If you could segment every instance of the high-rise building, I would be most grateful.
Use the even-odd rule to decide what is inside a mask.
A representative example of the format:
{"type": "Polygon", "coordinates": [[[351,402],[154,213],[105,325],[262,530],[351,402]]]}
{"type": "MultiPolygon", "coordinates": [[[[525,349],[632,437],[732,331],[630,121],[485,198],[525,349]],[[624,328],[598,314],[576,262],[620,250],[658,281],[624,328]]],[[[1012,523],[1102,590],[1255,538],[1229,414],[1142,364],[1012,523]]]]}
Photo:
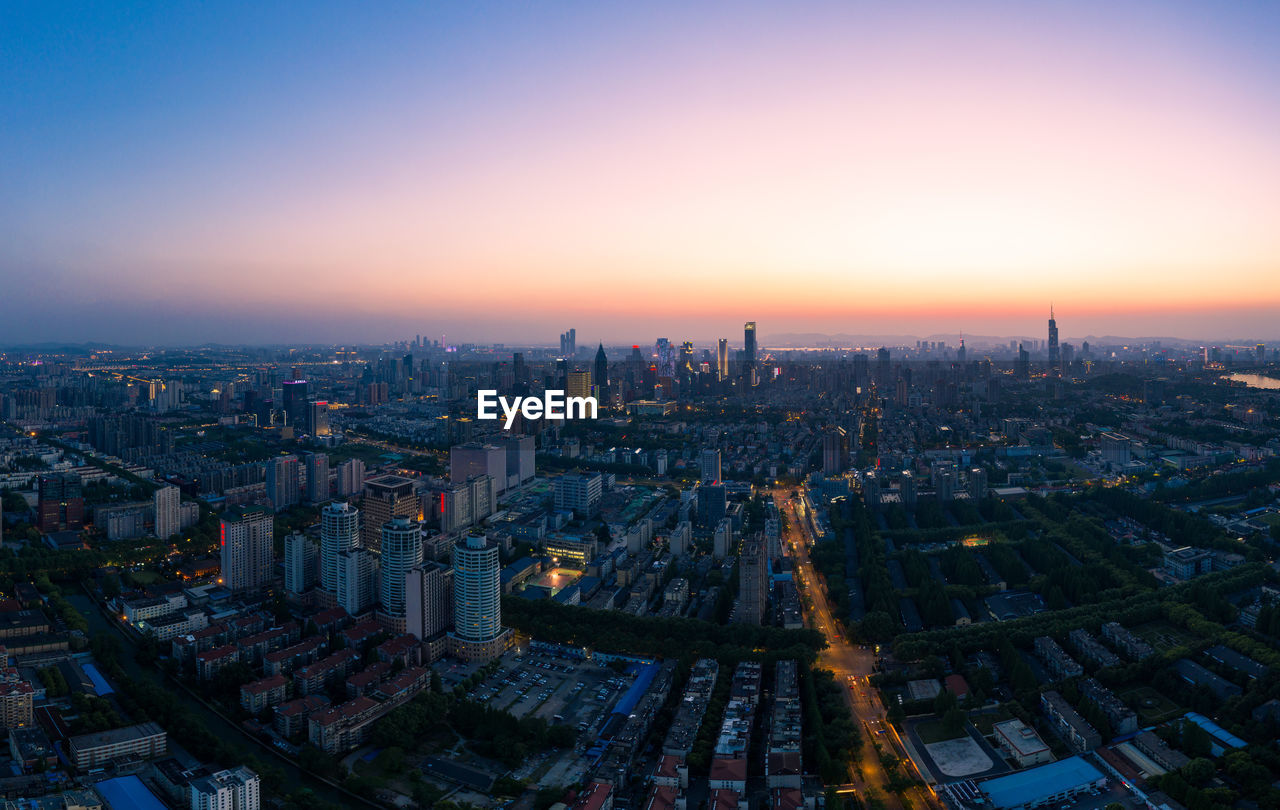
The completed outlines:
{"type": "Polygon", "coordinates": [[[701,485],[697,490],[698,518],[699,524],[703,526],[715,526],[718,522],[726,517],[728,505],[726,488],[721,484],[701,485]]]}
{"type": "Polygon", "coordinates": [[[886,347],[882,347],[877,350],[876,371],[876,378],[875,382],[876,386],[879,389],[878,396],[887,396],[890,385],[891,366],[890,365],[890,350],[886,347]]]}
{"type": "Polygon", "coordinates": [[[1058,328],[1056,323],[1052,305],[1048,322],[1048,362],[1051,375],[1055,375],[1061,372],[1061,363],[1058,328]]]}
{"type": "Polygon", "coordinates": [[[1019,379],[1024,380],[1028,379],[1030,375],[1030,361],[1029,354],[1024,345],[1020,343],[1017,350],[1017,358],[1015,362],[1014,372],[1014,376],[1019,379]]]}
{"type": "Polygon", "coordinates": [[[590,371],[575,370],[567,372],[566,389],[566,396],[582,398],[593,396],[592,389],[592,375],[590,371]]]}
{"type": "Polygon", "coordinates": [[[508,436],[501,439],[500,443],[506,451],[506,459],[507,489],[521,486],[533,480],[536,474],[536,447],[534,437],[521,434],[508,436]]]}
{"type": "Polygon", "coordinates": [[[465,660],[491,659],[502,653],[510,643],[510,632],[501,626],[501,590],[499,553],[497,545],[482,535],[469,535],[459,540],[453,549],[454,591],[454,630],[450,637],[452,653],[465,660]]]}
{"type": "Polygon", "coordinates": [[[446,534],[458,532],[474,525],[493,514],[496,504],[493,481],[489,475],[475,476],[463,483],[453,484],[440,493],[441,531],[446,534]]]}
{"type": "Polygon", "coordinates": [[[603,399],[609,382],[608,371],[608,360],[602,344],[600,342],[594,360],[594,364],[593,383],[596,390],[596,396],[603,399]]]}
{"type": "Polygon", "coordinates": [[[381,613],[397,626],[393,629],[403,633],[406,610],[405,586],[407,571],[423,563],[422,529],[419,520],[402,517],[383,523],[382,530],[380,565],[380,582],[379,601],[381,605],[381,613]]]}
{"type": "Polygon", "coordinates": [[[307,487],[306,494],[308,502],[316,504],[329,500],[329,470],[328,455],[321,453],[311,453],[306,456],[306,467],[307,487]]]}
{"type": "Polygon", "coordinates": [[[163,485],[155,492],[153,498],[155,517],[154,525],[156,538],[166,540],[181,531],[180,492],[178,487],[170,485],[163,485]]]}
{"type": "Polygon", "coordinates": [[[340,553],[337,560],[337,586],[336,603],[352,616],[358,616],[370,610],[376,601],[378,558],[377,553],[366,548],[356,548],[340,553]]]}
{"type": "Polygon", "coordinates": [[[703,449],[699,455],[700,469],[700,480],[705,483],[717,483],[722,480],[721,453],[718,449],[703,449]]]}
{"type": "Polygon", "coordinates": [[[299,504],[301,500],[301,480],[299,459],[293,455],[273,457],[267,464],[266,475],[266,494],[274,510],[278,512],[299,504]]]}
{"type": "Polygon", "coordinates": [[[239,766],[233,769],[219,771],[207,776],[190,781],[190,810],[260,810],[260,777],[246,766],[239,766]]]}
{"type": "Polygon", "coordinates": [[[565,473],[553,481],[553,500],[556,510],[570,510],[580,516],[589,516],[594,512],[602,497],[603,489],[603,476],[598,473],[565,473]]]}
{"type": "Polygon", "coordinates": [[[729,518],[723,518],[716,523],[713,535],[713,558],[719,560],[726,558],[732,548],[734,541],[734,532],[732,522],[729,518]]]}
{"type": "Polygon", "coordinates": [[[756,625],[762,624],[768,597],[768,574],[764,540],[757,534],[744,540],[739,558],[739,600],[734,616],[735,622],[756,625]]]}
{"type": "Polygon", "coordinates": [[[71,531],[82,529],[84,525],[84,502],[80,477],[73,473],[56,473],[38,476],[38,487],[37,528],[43,533],[47,533],[66,530],[71,531]]]}
{"type": "Polygon", "coordinates": [[[744,323],[744,376],[750,377],[751,373],[755,371],[757,360],[757,351],[756,322],[751,321],[744,323]]]}
{"type": "Polygon", "coordinates": [[[917,490],[915,477],[913,472],[909,470],[904,470],[900,482],[900,499],[903,506],[910,511],[914,510],[917,502],[917,490]]]}
{"type": "Polygon", "coordinates": [[[984,467],[975,467],[970,470],[969,477],[969,492],[971,503],[975,504],[985,498],[987,494],[987,473],[984,467]]]}
{"type": "Polygon", "coordinates": [[[287,536],[284,543],[284,582],[286,591],[296,595],[303,594],[315,586],[317,579],[317,571],[319,554],[316,544],[304,534],[296,532],[287,536]]]}
{"type": "Polygon", "coordinates": [[[360,511],[345,502],[327,504],[321,511],[321,558],[320,587],[334,596],[337,596],[339,576],[338,571],[340,555],[357,547],[360,534],[360,511]]]}
{"type": "Polygon", "coordinates": [[[576,328],[571,328],[560,335],[560,353],[562,357],[573,357],[576,353],[576,328]]]}
{"type": "Polygon", "coordinates": [[[421,505],[416,493],[413,480],[393,475],[383,475],[365,482],[362,504],[364,523],[361,534],[362,544],[366,549],[380,549],[383,524],[400,517],[418,520],[421,515],[421,505]]]}
{"type": "Polygon", "coordinates": [[[308,416],[306,430],[311,436],[323,437],[332,435],[329,419],[329,403],[325,401],[313,401],[308,404],[308,416]]]}
{"type": "Polygon", "coordinates": [[[717,379],[724,380],[728,378],[729,374],[729,357],[728,344],[729,342],[727,338],[721,338],[718,340],[717,363],[717,379]]]}
{"type": "Polygon", "coordinates": [[[222,584],[231,591],[256,590],[265,587],[271,581],[273,548],[273,517],[270,511],[260,506],[234,507],[223,514],[220,524],[221,560],[222,584]]]}
{"type": "Polygon", "coordinates": [[[282,402],[282,409],[285,414],[287,424],[300,431],[305,430],[308,422],[308,384],[306,380],[295,379],[284,381],[281,386],[282,402]]]}
{"type": "MultiPolygon", "coordinates": [[[[508,487],[508,459],[509,451],[497,445],[477,442],[470,442],[450,447],[450,481],[457,483],[464,482],[475,476],[488,475],[494,480],[495,495],[503,495],[508,487]]],[[[519,453],[526,449],[522,445],[519,453]]]]}
{"type": "Polygon", "coordinates": [[[822,444],[823,450],[823,471],[825,475],[841,475],[847,467],[849,456],[849,446],[848,435],[843,427],[835,426],[824,431],[822,444]]]}
{"type": "Polygon", "coordinates": [[[438,639],[453,626],[454,574],[453,569],[439,562],[430,561],[410,569],[405,576],[406,625],[405,631],[422,640],[438,639]]]}
{"type": "Polygon", "coordinates": [[[346,497],[362,492],[365,476],[365,465],[363,461],[357,458],[352,458],[338,465],[335,485],[336,493],[339,497],[346,497]]]}

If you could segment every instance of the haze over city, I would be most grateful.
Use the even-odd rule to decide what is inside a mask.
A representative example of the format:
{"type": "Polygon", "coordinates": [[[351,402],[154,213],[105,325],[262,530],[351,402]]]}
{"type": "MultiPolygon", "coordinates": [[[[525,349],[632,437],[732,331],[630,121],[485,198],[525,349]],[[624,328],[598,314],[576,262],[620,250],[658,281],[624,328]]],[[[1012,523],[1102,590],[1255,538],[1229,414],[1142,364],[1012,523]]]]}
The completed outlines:
{"type": "Polygon", "coordinates": [[[0,132],[0,342],[97,341],[124,343],[387,341],[419,333],[470,341],[551,342],[567,322],[594,341],[647,343],[661,333],[705,342],[758,319],[764,336],[790,333],[1039,335],[1052,301],[1065,335],[1174,336],[1194,340],[1277,339],[1280,184],[1279,8],[1274,4],[1106,3],[1038,4],[808,4],[802,9],[761,4],[439,5],[136,8],[91,2],[73,6],[21,4],[0,11],[0,105],[9,113],[0,132]]]}

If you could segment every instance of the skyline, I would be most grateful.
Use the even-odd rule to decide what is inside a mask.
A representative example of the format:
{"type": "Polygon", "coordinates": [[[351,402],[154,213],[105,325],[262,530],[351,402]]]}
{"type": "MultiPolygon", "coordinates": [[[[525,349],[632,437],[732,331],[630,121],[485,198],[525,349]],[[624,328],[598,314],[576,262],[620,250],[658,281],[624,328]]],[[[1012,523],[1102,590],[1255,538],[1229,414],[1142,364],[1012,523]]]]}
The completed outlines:
{"type": "Polygon", "coordinates": [[[961,11],[936,2],[891,9],[815,4],[801,10],[752,5],[589,7],[350,8],[324,3],[298,17],[279,7],[134,9],[91,3],[71,9],[34,4],[0,10],[0,104],[11,120],[0,132],[0,192],[0,344],[84,341],[137,344],[383,342],[422,332],[466,342],[550,341],[568,323],[608,344],[738,336],[743,320],[759,320],[763,332],[1040,335],[1052,300],[1064,337],[1165,335],[1193,340],[1280,340],[1280,236],[1279,55],[1267,45],[1280,30],[1280,8],[1259,3],[1209,9],[1195,4],[974,4],[961,11]]]}

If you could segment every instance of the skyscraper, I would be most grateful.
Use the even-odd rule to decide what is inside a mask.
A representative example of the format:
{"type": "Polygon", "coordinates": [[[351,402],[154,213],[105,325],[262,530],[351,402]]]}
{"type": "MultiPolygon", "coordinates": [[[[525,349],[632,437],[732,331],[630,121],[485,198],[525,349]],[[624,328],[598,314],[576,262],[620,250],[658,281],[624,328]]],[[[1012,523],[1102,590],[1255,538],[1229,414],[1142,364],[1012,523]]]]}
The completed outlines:
{"type": "Polygon", "coordinates": [[[366,548],[356,548],[338,554],[336,603],[352,616],[358,616],[368,611],[375,605],[376,597],[378,557],[376,553],[366,548]]]}
{"type": "Polygon", "coordinates": [[[756,322],[750,321],[744,324],[744,360],[745,364],[748,369],[754,369],[757,361],[756,322]]]}
{"type": "Polygon", "coordinates": [[[306,456],[307,490],[307,501],[314,504],[321,503],[329,499],[329,472],[328,455],[321,453],[311,453],[306,456]]]}
{"type": "Polygon", "coordinates": [[[890,350],[886,347],[882,347],[877,350],[876,377],[875,383],[878,390],[878,396],[887,396],[890,383],[890,350]]]}
{"type": "Polygon", "coordinates": [[[509,482],[508,469],[509,454],[506,449],[495,444],[470,442],[450,447],[450,482],[461,483],[479,475],[488,475],[493,479],[494,495],[502,495],[506,490],[509,482]]]}
{"type": "Polygon", "coordinates": [[[423,564],[423,548],[421,524],[415,519],[399,517],[382,524],[379,601],[381,605],[381,613],[396,632],[403,632],[406,612],[406,598],[405,594],[406,576],[410,569],[423,564]]]}
{"type": "Polygon", "coordinates": [[[453,569],[438,562],[430,561],[410,569],[406,574],[404,587],[406,607],[406,622],[405,631],[422,640],[437,638],[449,630],[453,623],[454,575],[453,569]]]}
{"type": "Polygon", "coordinates": [[[332,431],[329,422],[329,403],[325,401],[311,401],[307,407],[308,414],[306,430],[309,434],[317,437],[330,436],[332,431]]]}
{"type": "Polygon", "coordinates": [[[154,527],[156,538],[166,540],[181,530],[180,506],[180,491],[178,487],[170,485],[166,485],[159,488],[154,494],[153,499],[155,515],[154,527]]]}
{"type": "Polygon", "coordinates": [[[315,543],[306,535],[296,532],[287,536],[284,543],[284,584],[287,591],[296,595],[303,594],[316,584],[318,551],[315,543]]]}
{"type": "Polygon", "coordinates": [[[295,379],[284,381],[281,386],[282,398],[282,408],[286,416],[287,424],[299,431],[306,430],[308,419],[308,384],[306,380],[295,379]]]}
{"type": "Polygon", "coordinates": [[[38,490],[37,527],[43,534],[63,530],[75,531],[84,527],[84,502],[80,477],[73,473],[56,473],[38,476],[38,490]]]}
{"type": "Polygon", "coordinates": [[[412,480],[394,475],[383,475],[365,482],[362,504],[364,523],[361,533],[362,547],[375,550],[380,548],[383,524],[400,517],[418,519],[421,513],[421,505],[412,480]]]}
{"type": "Polygon", "coordinates": [[[490,659],[504,651],[510,640],[510,633],[501,626],[501,589],[498,545],[482,535],[468,535],[457,542],[453,549],[454,591],[454,632],[450,635],[451,653],[465,660],[490,659]]]}
{"type": "Polygon", "coordinates": [[[273,457],[267,464],[266,475],[266,495],[276,512],[282,511],[298,504],[301,499],[301,480],[298,457],[292,455],[273,457]]]}
{"type": "Polygon", "coordinates": [[[823,471],[825,475],[838,475],[844,472],[848,464],[849,452],[849,443],[847,433],[843,427],[836,426],[829,428],[823,432],[822,446],[823,450],[823,471]]]}
{"type": "Polygon", "coordinates": [[[337,495],[341,497],[349,496],[360,492],[363,488],[365,473],[365,464],[361,459],[354,458],[338,464],[335,486],[337,495]]]}
{"type": "Polygon", "coordinates": [[[222,585],[233,591],[256,590],[270,583],[272,564],[273,528],[273,517],[270,511],[260,506],[235,507],[224,513],[220,523],[222,585]]]}
{"type": "Polygon", "coordinates": [[[728,338],[720,338],[718,342],[717,365],[717,378],[722,381],[729,377],[728,338]]]}
{"type": "Polygon", "coordinates": [[[759,625],[763,622],[768,595],[768,575],[764,541],[758,534],[744,540],[739,558],[739,600],[734,616],[735,623],[759,625]]]}
{"type": "Polygon", "coordinates": [[[1054,316],[1053,308],[1051,304],[1050,317],[1048,321],[1048,361],[1050,374],[1055,375],[1059,374],[1061,370],[1061,363],[1058,328],[1054,316]]]}
{"type": "Polygon", "coordinates": [[[704,483],[716,483],[722,480],[721,469],[721,452],[717,449],[703,449],[700,454],[700,480],[704,483]]]}
{"type": "Polygon", "coordinates": [[[592,383],[595,387],[597,397],[604,398],[609,381],[608,374],[608,361],[602,343],[599,343],[597,351],[594,360],[594,370],[592,383]]]}
{"type": "Polygon", "coordinates": [[[567,397],[578,397],[583,398],[592,396],[592,375],[590,371],[573,370],[567,373],[566,392],[567,397]]]}
{"type": "Polygon", "coordinates": [[[340,555],[356,547],[359,538],[360,526],[360,511],[343,501],[326,505],[321,511],[321,558],[320,587],[336,597],[338,590],[338,569],[340,555]]]}

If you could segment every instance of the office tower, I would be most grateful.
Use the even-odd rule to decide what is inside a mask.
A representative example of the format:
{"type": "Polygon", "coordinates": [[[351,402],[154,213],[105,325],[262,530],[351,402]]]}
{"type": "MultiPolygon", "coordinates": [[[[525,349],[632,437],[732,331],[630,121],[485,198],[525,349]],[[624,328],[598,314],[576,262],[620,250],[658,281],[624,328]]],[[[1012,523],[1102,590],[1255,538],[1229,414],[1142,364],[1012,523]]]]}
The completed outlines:
{"type": "Polygon", "coordinates": [[[721,452],[717,449],[703,449],[700,454],[700,480],[705,483],[716,483],[722,480],[721,459],[721,452]]]}
{"type": "Polygon", "coordinates": [[[841,475],[847,467],[849,454],[849,445],[847,432],[841,427],[836,426],[827,429],[823,434],[823,471],[825,475],[841,475]]]}
{"type": "Polygon", "coordinates": [[[1014,376],[1019,379],[1025,380],[1029,378],[1030,372],[1030,365],[1029,354],[1025,347],[1020,343],[1018,347],[1014,370],[1014,376]]]}
{"type": "Polygon", "coordinates": [[[881,397],[887,395],[890,384],[890,352],[886,347],[882,347],[877,350],[876,377],[875,383],[881,397]]]}
{"type": "Polygon", "coordinates": [[[598,473],[567,473],[555,479],[553,483],[553,501],[555,509],[561,511],[571,510],[578,516],[583,517],[591,515],[601,500],[603,492],[603,476],[598,473]]]}
{"type": "Polygon", "coordinates": [[[180,503],[180,491],[178,487],[170,485],[163,485],[155,492],[153,498],[155,517],[154,527],[156,538],[166,540],[181,530],[180,503]]]}
{"type": "Polygon", "coordinates": [[[363,489],[365,474],[365,464],[361,459],[353,458],[338,465],[335,486],[338,497],[345,497],[359,493],[363,489]]]}
{"type": "Polygon", "coordinates": [[[984,467],[976,467],[970,470],[969,477],[969,493],[971,501],[976,503],[986,497],[987,493],[987,473],[984,467]]]}
{"type": "Polygon", "coordinates": [[[853,369],[853,381],[855,386],[861,389],[869,387],[871,381],[869,367],[869,360],[867,354],[859,353],[854,356],[852,361],[853,369]]]}
{"type": "Polygon", "coordinates": [[[1060,373],[1061,369],[1061,364],[1058,328],[1054,316],[1053,307],[1051,306],[1050,317],[1048,321],[1048,362],[1051,375],[1060,373]]]}
{"type": "Polygon", "coordinates": [[[867,506],[874,511],[879,511],[881,504],[881,488],[880,481],[875,471],[868,471],[863,479],[862,488],[864,499],[867,506]]]}
{"type": "Polygon", "coordinates": [[[454,630],[450,637],[452,654],[465,660],[490,659],[504,651],[510,639],[510,633],[501,626],[501,591],[499,553],[497,545],[482,535],[467,535],[455,544],[452,555],[454,575],[454,630]]]}
{"type": "Polygon", "coordinates": [[[454,570],[442,563],[431,561],[412,568],[406,573],[404,586],[406,609],[406,631],[421,640],[428,640],[440,637],[453,626],[454,570]]]}
{"type": "Polygon", "coordinates": [[[596,389],[596,395],[602,399],[605,395],[609,383],[608,370],[608,360],[602,344],[600,342],[594,360],[593,379],[593,383],[596,389]]]}
{"type": "Polygon", "coordinates": [[[319,554],[316,544],[306,535],[296,532],[286,536],[284,544],[284,582],[286,591],[296,595],[302,594],[314,587],[317,579],[317,566],[319,554]]]}
{"type": "Polygon", "coordinates": [[[423,561],[422,525],[415,519],[400,517],[384,523],[382,529],[380,564],[381,568],[379,599],[383,614],[399,624],[396,629],[402,632],[405,613],[405,585],[406,575],[411,568],[421,565],[423,561]]]}
{"type": "Polygon", "coordinates": [[[421,513],[421,506],[412,480],[394,475],[384,475],[365,482],[362,504],[364,519],[361,537],[363,547],[376,550],[380,548],[383,524],[400,517],[418,519],[421,513]]]}
{"type": "Polygon", "coordinates": [[[321,556],[320,587],[336,597],[339,578],[338,571],[340,556],[347,551],[356,548],[360,534],[360,511],[344,501],[326,505],[321,512],[321,556]]]}
{"type": "Polygon", "coordinates": [[[717,358],[717,379],[724,380],[728,378],[729,374],[729,366],[728,339],[724,338],[718,339],[717,358]]]}
{"type": "Polygon", "coordinates": [[[260,506],[235,507],[224,513],[220,521],[222,585],[233,591],[255,590],[270,584],[272,570],[273,534],[273,517],[270,511],[260,506]]]}
{"type": "Polygon", "coordinates": [[[960,340],[956,355],[956,361],[958,365],[963,365],[966,361],[966,350],[963,336],[960,340]]]}
{"type": "Polygon", "coordinates": [[[723,518],[716,523],[713,535],[713,557],[717,560],[721,560],[728,556],[734,540],[734,533],[731,519],[723,518]]]}
{"type": "Polygon", "coordinates": [[[507,450],[497,445],[472,442],[450,447],[450,481],[460,483],[478,475],[488,475],[493,479],[496,495],[500,496],[506,492],[508,484],[507,450]]]}
{"type": "Polygon", "coordinates": [[[507,476],[507,489],[520,486],[532,481],[536,474],[536,447],[534,437],[521,434],[517,435],[504,436],[499,442],[506,452],[505,468],[507,476]]]}
{"type": "Polygon", "coordinates": [[[699,523],[703,526],[713,526],[727,515],[727,493],[724,485],[702,485],[697,489],[699,523]]]}
{"type": "Polygon", "coordinates": [[[325,401],[312,401],[307,405],[308,415],[306,430],[311,436],[320,437],[330,436],[332,433],[329,422],[329,403],[325,401]]]}
{"type": "Polygon", "coordinates": [[[768,575],[764,541],[757,535],[744,540],[739,558],[739,600],[734,616],[735,623],[759,625],[763,622],[768,595],[768,575]]]}
{"type": "Polygon", "coordinates": [[[301,499],[301,480],[298,457],[292,455],[273,457],[267,464],[266,475],[266,495],[275,511],[282,511],[298,504],[301,499]]]}
{"type": "Polygon", "coordinates": [[[74,531],[82,529],[84,524],[84,502],[80,477],[73,473],[57,473],[38,476],[38,488],[37,527],[41,533],[49,533],[59,531],[74,531]]]}
{"type": "Polygon", "coordinates": [[[306,380],[295,379],[282,382],[281,386],[282,398],[282,408],[286,417],[286,423],[300,431],[306,429],[308,414],[308,384],[306,380]]]}
{"type": "Polygon", "coordinates": [[[575,370],[567,373],[566,386],[566,396],[584,398],[592,396],[592,376],[590,371],[575,370]]]}
{"type": "Polygon", "coordinates": [[[490,475],[479,475],[457,484],[452,484],[440,493],[441,533],[454,533],[470,527],[480,522],[494,513],[496,506],[496,498],[494,494],[494,484],[490,475]]]}
{"type": "Polygon", "coordinates": [[[917,502],[917,491],[915,478],[913,473],[909,470],[903,471],[900,483],[900,499],[903,506],[909,510],[914,510],[917,502]]]}
{"type": "Polygon", "coordinates": [[[751,321],[744,324],[744,361],[745,369],[748,373],[755,370],[757,361],[756,322],[751,321]]]}
{"type": "Polygon", "coordinates": [[[307,501],[314,504],[321,503],[329,499],[329,474],[328,455],[321,453],[311,453],[306,456],[307,501]]]}
{"type": "Polygon", "coordinates": [[[340,553],[337,560],[337,586],[336,603],[352,616],[359,616],[372,608],[376,600],[378,558],[375,552],[367,548],[356,548],[340,553]]]}
{"type": "Polygon", "coordinates": [[[576,329],[570,328],[568,331],[560,335],[560,353],[562,357],[573,357],[576,353],[576,329]]]}
{"type": "Polygon", "coordinates": [[[260,778],[255,772],[244,766],[239,766],[233,769],[219,771],[207,776],[192,780],[190,784],[190,810],[260,810],[260,778]]]}

